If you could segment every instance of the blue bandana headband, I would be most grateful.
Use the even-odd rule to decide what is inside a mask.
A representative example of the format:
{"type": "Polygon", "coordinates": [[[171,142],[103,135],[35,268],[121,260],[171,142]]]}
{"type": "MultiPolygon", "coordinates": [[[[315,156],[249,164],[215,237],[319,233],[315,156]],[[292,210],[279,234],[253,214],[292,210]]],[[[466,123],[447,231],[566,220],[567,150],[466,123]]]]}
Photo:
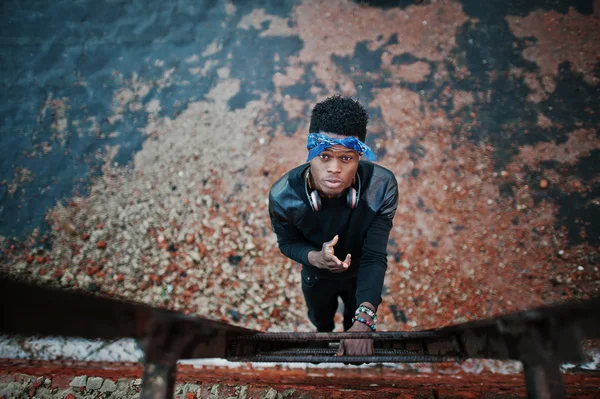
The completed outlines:
{"type": "Polygon", "coordinates": [[[363,154],[367,160],[372,161],[376,160],[376,157],[373,151],[364,143],[355,137],[347,137],[343,139],[335,139],[319,133],[309,133],[307,143],[307,149],[309,150],[307,162],[311,161],[315,157],[322,153],[326,149],[336,145],[341,145],[357,152],[362,156],[363,154]]]}

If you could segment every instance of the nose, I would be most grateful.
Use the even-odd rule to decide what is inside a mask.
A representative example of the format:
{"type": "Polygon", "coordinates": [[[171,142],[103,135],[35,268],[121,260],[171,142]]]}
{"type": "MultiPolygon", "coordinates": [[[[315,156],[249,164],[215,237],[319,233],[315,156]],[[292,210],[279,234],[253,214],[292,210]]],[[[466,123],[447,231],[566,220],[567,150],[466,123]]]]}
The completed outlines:
{"type": "Polygon", "coordinates": [[[337,174],[341,173],[341,163],[338,159],[334,158],[327,163],[328,168],[328,172],[332,174],[337,174]]]}

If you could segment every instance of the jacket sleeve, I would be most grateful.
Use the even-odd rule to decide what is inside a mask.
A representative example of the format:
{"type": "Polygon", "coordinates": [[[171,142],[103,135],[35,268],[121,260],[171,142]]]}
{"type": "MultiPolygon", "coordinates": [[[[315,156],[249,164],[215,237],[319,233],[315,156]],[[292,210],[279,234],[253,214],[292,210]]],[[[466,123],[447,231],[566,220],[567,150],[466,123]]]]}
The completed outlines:
{"type": "Polygon", "coordinates": [[[308,253],[314,250],[320,250],[306,240],[298,228],[288,218],[283,208],[273,197],[270,192],[269,199],[269,215],[271,220],[272,228],[276,235],[279,248],[282,253],[289,258],[299,263],[309,265],[308,257],[308,253]]]}
{"type": "Polygon", "coordinates": [[[363,247],[363,252],[358,273],[356,296],[358,305],[364,302],[369,302],[377,308],[381,302],[381,296],[385,274],[387,267],[387,248],[390,232],[393,226],[393,219],[397,208],[398,198],[398,186],[394,176],[388,185],[382,205],[367,231],[363,247]]]}

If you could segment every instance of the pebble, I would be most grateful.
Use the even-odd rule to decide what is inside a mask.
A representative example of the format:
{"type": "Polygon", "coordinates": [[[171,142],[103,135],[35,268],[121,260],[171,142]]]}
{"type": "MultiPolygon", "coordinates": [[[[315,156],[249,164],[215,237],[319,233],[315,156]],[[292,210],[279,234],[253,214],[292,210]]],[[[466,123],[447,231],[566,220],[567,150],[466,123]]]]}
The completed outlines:
{"type": "Polygon", "coordinates": [[[100,391],[103,392],[114,392],[117,388],[117,384],[111,380],[110,379],[106,379],[102,384],[101,388],[100,386],[100,391]]]}
{"type": "Polygon", "coordinates": [[[87,379],[86,388],[86,389],[93,390],[97,390],[101,388],[103,384],[103,378],[99,377],[91,377],[87,379]]]}
{"type": "Polygon", "coordinates": [[[195,384],[187,383],[189,384],[184,384],[183,388],[183,392],[190,393],[198,393],[200,390],[200,386],[196,384],[195,384]]]}
{"type": "Polygon", "coordinates": [[[193,244],[195,242],[195,238],[193,234],[187,234],[185,238],[185,239],[186,244],[193,244]]]}
{"type": "Polygon", "coordinates": [[[202,243],[198,243],[197,247],[199,251],[202,256],[205,256],[207,252],[207,250],[206,246],[202,243]]]}
{"type": "Polygon", "coordinates": [[[69,385],[72,387],[84,387],[86,386],[88,377],[86,376],[77,376],[73,378],[69,385]]]}
{"type": "Polygon", "coordinates": [[[247,385],[243,385],[245,386],[242,386],[238,395],[238,398],[241,399],[246,399],[247,397],[248,386],[247,385]]]}
{"type": "Polygon", "coordinates": [[[261,398],[268,399],[277,399],[278,395],[278,391],[272,388],[268,388],[266,392],[265,391],[264,396],[261,396],[261,398]]]}
{"type": "Polygon", "coordinates": [[[189,252],[189,256],[196,262],[200,262],[201,260],[200,254],[195,250],[193,250],[189,252]]]}
{"type": "Polygon", "coordinates": [[[96,248],[102,249],[106,249],[107,247],[107,243],[104,241],[98,241],[96,245],[98,247],[96,248]]]}

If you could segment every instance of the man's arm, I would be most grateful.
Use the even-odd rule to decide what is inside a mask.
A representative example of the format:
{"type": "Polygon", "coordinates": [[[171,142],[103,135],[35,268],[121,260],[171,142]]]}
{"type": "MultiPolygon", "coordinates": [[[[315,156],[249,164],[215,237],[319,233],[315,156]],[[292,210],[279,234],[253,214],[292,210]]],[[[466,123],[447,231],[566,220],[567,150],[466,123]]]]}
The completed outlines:
{"type": "Polygon", "coordinates": [[[398,196],[398,187],[395,178],[392,178],[386,191],[384,200],[382,206],[367,231],[363,247],[363,252],[358,273],[358,280],[356,293],[357,301],[359,305],[367,303],[373,307],[375,312],[381,301],[381,295],[385,273],[387,269],[387,248],[390,232],[393,226],[393,219],[397,208],[398,196]]]}
{"type": "Polygon", "coordinates": [[[286,256],[291,259],[302,264],[310,264],[308,254],[312,251],[320,251],[314,245],[307,241],[299,230],[287,217],[282,207],[273,197],[270,192],[269,199],[269,214],[271,221],[273,230],[277,236],[277,240],[280,251],[286,256]]]}
{"type": "MultiPolygon", "coordinates": [[[[387,267],[387,247],[389,236],[393,223],[393,218],[397,209],[398,193],[397,183],[394,177],[386,191],[383,204],[375,218],[368,229],[363,247],[363,252],[359,269],[356,294],[358,306],[365,306],[376,312],[381,300],[381,293],[385,274],[387,267]]],[[[374,345],[371,339],[351,339],[341,341],[340,346],[336,354],[338,356],[369,356],[374,354],[374,345]]],[[[357,320],[348,331],[353,332],[370,332],[371,328],[357,320]]],[[[363,312],[358,315],[367,321],[372,321],[371,317],[363,312]]]]}

